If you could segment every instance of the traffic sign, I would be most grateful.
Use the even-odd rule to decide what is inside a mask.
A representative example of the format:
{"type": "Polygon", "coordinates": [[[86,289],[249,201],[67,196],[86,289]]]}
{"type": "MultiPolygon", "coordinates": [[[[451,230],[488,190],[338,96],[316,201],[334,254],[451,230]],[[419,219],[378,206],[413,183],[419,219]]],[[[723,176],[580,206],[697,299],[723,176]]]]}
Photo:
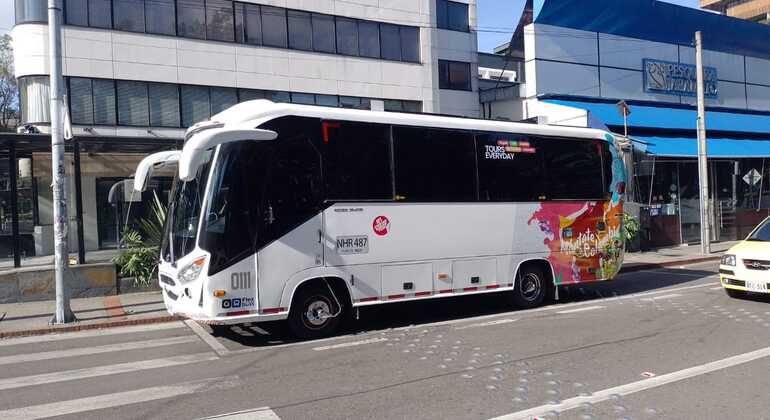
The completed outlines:
{"type": "Polygon", "coordinates": [[[751,169],[743,178],[744,182],[751,186],[754,186],[760,182],[762,178],[762,174],[761,174],[755,169],[751,169]]]}

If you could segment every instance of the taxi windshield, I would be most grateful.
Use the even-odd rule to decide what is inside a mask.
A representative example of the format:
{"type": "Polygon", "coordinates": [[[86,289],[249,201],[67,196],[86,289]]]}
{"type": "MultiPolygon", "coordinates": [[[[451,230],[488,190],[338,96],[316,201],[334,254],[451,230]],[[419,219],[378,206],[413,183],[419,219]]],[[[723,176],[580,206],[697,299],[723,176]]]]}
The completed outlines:
{"type": "Polygon", "coordinates": [[[751,233],[747,239],[749,241],[770,242],[770,219],[767,219],[751,233]]]}

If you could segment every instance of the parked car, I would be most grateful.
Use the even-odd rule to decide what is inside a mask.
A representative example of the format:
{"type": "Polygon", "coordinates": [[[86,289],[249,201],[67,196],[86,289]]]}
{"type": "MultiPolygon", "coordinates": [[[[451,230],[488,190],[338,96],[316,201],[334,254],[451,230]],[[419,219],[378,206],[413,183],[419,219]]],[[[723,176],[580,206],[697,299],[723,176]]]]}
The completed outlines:
{"type": "Polygon", "coordinates": [[[721,283],[727,294],[731,297],[740,297],[750,293],[760,293],[767,294],[770,281],[770,216],[756,227],[746,239],[728,250],[722,257],[719,270],[721,283]]]}

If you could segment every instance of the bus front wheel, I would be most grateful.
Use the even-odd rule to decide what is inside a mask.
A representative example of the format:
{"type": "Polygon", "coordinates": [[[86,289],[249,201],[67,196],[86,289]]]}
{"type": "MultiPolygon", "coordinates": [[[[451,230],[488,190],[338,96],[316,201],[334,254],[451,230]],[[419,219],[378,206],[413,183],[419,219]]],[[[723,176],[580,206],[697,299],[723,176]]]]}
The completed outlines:
{"type": "Polygon", "coordinates": [[[521,268],[515,282],[515,286],[513,292],[513,301],[516,306],[523,309],[530,309],[541,305],[545,298],[548,286],[546,278],[541,268],[533,264],[529,264],[521,268]]]}
{"type": "Polygon", "coordinates": [[[302,339],[313,339],[331,336],[337,329],[342,319],[344,309],[326,285],[305,287],[299,290],[295,296],[289,313],[288,324],[293,334],[302,339]]]}

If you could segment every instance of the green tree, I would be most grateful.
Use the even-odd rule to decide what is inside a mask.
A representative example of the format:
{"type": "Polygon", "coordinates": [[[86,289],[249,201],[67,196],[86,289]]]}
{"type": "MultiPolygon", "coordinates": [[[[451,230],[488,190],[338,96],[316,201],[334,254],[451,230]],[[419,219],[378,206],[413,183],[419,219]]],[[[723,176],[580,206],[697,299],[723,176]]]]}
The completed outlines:
{"type": "Polygon", "coordinates": [[[0,38],[0,130],[5,131],[13,128],[17,120],[18,92],[16,79],[14,74],[12,40],[7,33],[0,38]]]}

